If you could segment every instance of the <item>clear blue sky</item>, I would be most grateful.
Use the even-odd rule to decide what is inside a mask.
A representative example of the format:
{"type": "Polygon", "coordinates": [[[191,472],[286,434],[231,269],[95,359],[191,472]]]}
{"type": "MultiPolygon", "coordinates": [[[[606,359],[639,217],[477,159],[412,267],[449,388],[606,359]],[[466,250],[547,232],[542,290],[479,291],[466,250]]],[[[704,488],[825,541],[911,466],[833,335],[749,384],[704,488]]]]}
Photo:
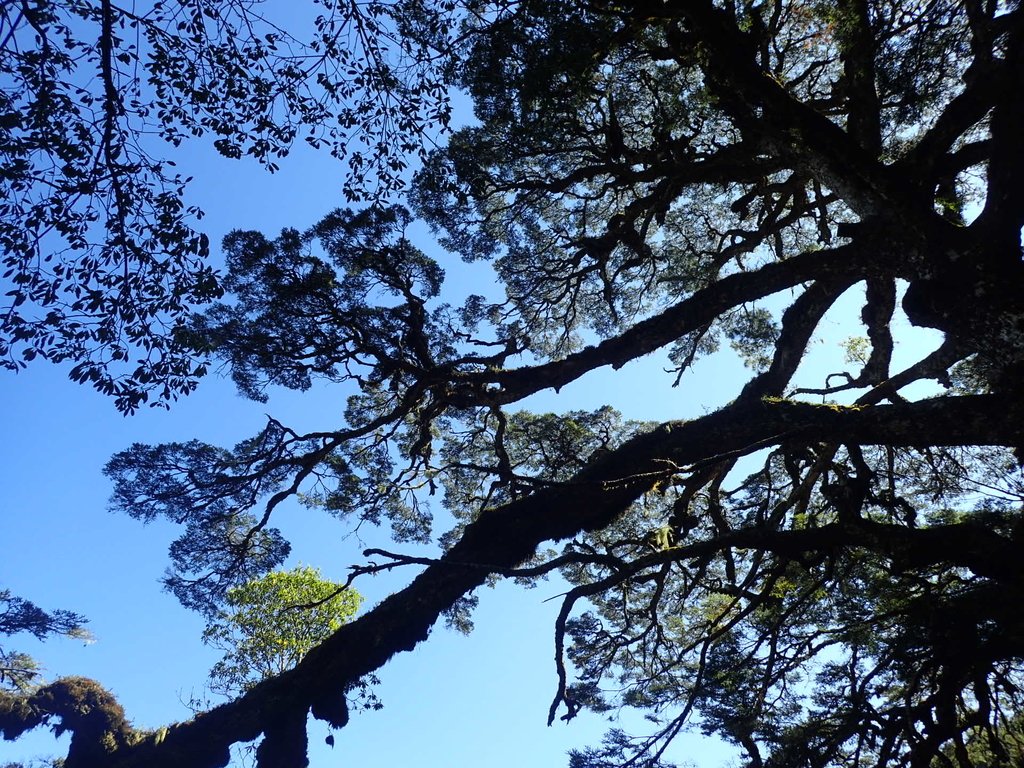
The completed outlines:
{"type": "MultiPolygon", "coordinates": [[[[150,443],[197,438],[226,446],[259,430],[267,413],[297,428],[328,429],[338,424],[347,392],[326,389],[304,394],[277,392],[266,405],[238,398],[230,382],[210,376],[195,394],[167,412],[152,409],[126,419],[116,413],[110,401],[88,389],[68,382],[62,369],[38,364],[25,373],[0,375],[0,413],[6,437],[0,444],[0,481],[3,487],[1,585],[47,609],[66,608],[86,615],[97,641],[91,645],[56,638],[41,644],[17,637],[12,645],[31,653],[45,665],[48,677],[77,674],[93,677],[114,691],[138,727],[153,727],[190,716],[182,701],[201,693],[215,653],[201,644],[202,621],[161,590],[159,580],[167,563],[166,547],[176,534],[169,524],[146,525],[105,511],[111,487],[99,471],[110,455],[136,441],[150,443]]],[[[553,581],[528,591],[507,583],[482,593],[474,633],[466,637],[438,627],[425,645],[392,661],[381,673],[384,711],[356,714],[330,750],[317,730],[311,736],[313,767],[412,764],[421,768],[483,764],[498,768],[528,765],[565,766],[567,748],[597,743],[609,723],[595,716],[547,728],[544,721],[555,684],[552,629],[560,586],[553,581]]],[[[283,226],[306,227],[340,203],[341,168],[326,156],[300,150],[273,176],[250,164],[225,160],[193,146],[176,158],[185,175],[194,174],[193,198],[207,213],[205,224],[214,244],[231,228],[259,229],[272,236],[283,226]]],[[[612,404],[630,418],[661,419],[698,416],[731,400],[748,375],[727,348],[717,359],[705,362],[675,390],[662,357],[652,356],[614,373],[602,371],[555,394],[543,393],[526,404],[537,410],[567,410],[612,404]]],[[[317,566],[329,577],[343,579],[365,546],[389,544],[371,530],[359,541],[328,516],[293,506],[278,521],[295,544],[289,566],[300,562],[317,566]]],[[[822,386],[824,375],[842,368],[838,340],[861,332],[852,301],[828,320],[829,337],[819,340],[803,375],[807,385],[822,386]]],[[[0,763],[62,752],[46,732],[12,743],[0,742],[0,763]]],[[[681,741],[674,750],[677,761],[721,766],[729,752],[697,739],[681,741]]],[[[411,570],[357,582],[368,608],[415,576],[411,570]]],[[[458,296],[482,278],[457,259],[438,255],[458,296]]],[[[897,348],[897,358],[914,359],[935,346],[936,339],[918,333],[912,347],[897,348]]]]}

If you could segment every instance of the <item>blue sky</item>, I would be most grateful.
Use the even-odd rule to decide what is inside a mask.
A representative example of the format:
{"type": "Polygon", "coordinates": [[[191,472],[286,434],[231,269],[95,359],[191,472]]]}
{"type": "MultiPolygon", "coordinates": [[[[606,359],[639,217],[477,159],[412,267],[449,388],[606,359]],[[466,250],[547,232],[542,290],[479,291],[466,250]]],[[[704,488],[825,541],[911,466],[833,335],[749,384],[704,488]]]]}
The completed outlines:
{"type": "MultiPolygon", "coordinates": [[[[215,653],[201,644],[202,621],[161,590],[167,545],[176,534],[170,524],[143,524],[105,511],[110,486],[99,470],[111,455],[133,443],[196,439],[227,446],[259,430],[267,413],[297,428],[326,429],[338,425],[347,392],[322,388],[303,394],[276,392],[265,405],[237,397],[230,382],[210,376],[195,394],[166,411],[151,409],[124,419],[103,396],[66,380],[64,369],[38,365],[21,374],[0,374],[0,407],[6,438],[0,445],[0,481],[3,487],[3,555],[0,561],[0,584],[46,608],[66,608],[86,615],[97,641],[90,645],[54,638],[42,644],[16,637],[14,645],[38,657],[50,677],[72,674],[92,676],[114,691],[137,726],[152,727],[189,717],[183,701],[201,693],[215,653]]],[[[603,718],[582,716],[571,725],[544,726],[555,684],[552,627],[561,586],[550,581],[528,591],[507,583],[481,593],[475,632],[468,637],[437,627],[427,644],[394,660],[381,672],[383,712],[356,714],[332,750],[323,744],[323,732],[313,736],[312,766],[410,764],[425,768],[483,763],[495,768],[534,764],[560,766],[569,747],[597,743],[608,724],[603,718]]],[[[214,244],[231,228],[258,229],[272,236],[283,226],[307,227],[340,203],[342,169],[327,157],[301,148],[272,176],[251,163],[227,161],[196,146],[175,157],[184,175],[194,174],[193,199],[208,213],[204,222],[214,244]]],[[[662,419],[698,416],[734,398],[748,374],[728,349],[702,364],[675,389],[662,356],[654,355],[615,372],[601,371],[554,394],[544,392],[523,405],[538,410],[565,410],[613,405],[630,418],[662,419]]],[[[365,546],[389,546],[385,538],[367,530],[355,538],[328,516],[294,506],[284,510],[280,523],[295,545],[290,563],[316,565],[329,577],[342,580],[365,546]]],[[[826,320],[827,336],[818,340],[802,374],[807,385],[822,386],[825,374],[842,369],[841,338],[860,333],[856,302],[850,301],[826,320]]],[[[0,763],[61,752],[46,732],[15,743],[0,743],[0,763]]],[[[720,766],[729,753],[708,741],[682,740],[674,750],[677,760],[720,766]]],[[[357,581],[368,608],[415,576],[411,570],[357,581]]],[[[484,279],[457,259],[434,251],[459,297],[484,279]]],[[[917,358],[935,346],[936,338],[918,333],[896,350],[898,358],[917,358]]],[[[626,715],[622,726],[642,730],[644,725],[626,715]]]]}

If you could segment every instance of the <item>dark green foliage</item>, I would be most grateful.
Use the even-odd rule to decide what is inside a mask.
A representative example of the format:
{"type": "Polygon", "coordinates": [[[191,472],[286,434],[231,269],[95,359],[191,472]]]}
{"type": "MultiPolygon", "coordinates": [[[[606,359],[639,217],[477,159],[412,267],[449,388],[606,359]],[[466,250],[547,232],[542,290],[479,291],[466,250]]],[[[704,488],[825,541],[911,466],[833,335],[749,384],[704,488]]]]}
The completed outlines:
{"type": "Polygon", "coordinates": [[[81,629],[85,621],[81,616],[65,610],[47,612],[27,600],[13,596],[9,590],[0,588],[0,635],[11,635],[25,631],[40,640],[51,634],[60,634],[67,635],[81,629]]]}
{"type": "Polygon", "coordinates": [[[458,519],[469,522],[482,510],[513,501],[553,482],[565,481],[586,466],[592,457],[609,452],[641,425],[626,423],[616,411],[607,407],[594,412],[573,411],[565,414],[510,413],[479,411],[475,420],[466,422],[459,431],[451,430],[443,440],[440,455],[443,468],[444,504],[458,519]]]}
{"type": "Polygon", "coordinates": [[[183,336],[201,352],[213,352],[230,361],[233,378],[246,396],[263,401],[266,386],[276,384],[295,389],[308,389],[314,376],[336,382],[354,379],[376,387],[400,375],[403,367],[425,368],[435,364],[434,356],[443,350],[444,340],[424,310],[424,302],[438,295],[444,272],[405,237],[411,215],[400,207],[334,211],[304,234],[289,229],[272,243],[256,232],[233,232],[223,242],[229,271],[223,285],[232,294],[231,304],[219,304],[195,319],[183,336]],[[320,243],[325,253],[324,259],[310,254],[311,242],[320,243]],[[426,336],[419,344],[403,343],[415,332],[426,336]],[[368,362],[374,369],[365,371],[368,362]]]}
{"type": "Polygon", "coordinates": [[[154,447],[137,444],[112,458],[103,471],[116,481],[111,506],[146,522],[161,517],[185,527],[185,533],[170,546],[173,568],[165,579],[166,586],[186,605],[205,611],[231,586],[258,576],[282,562],[290,550],[278,531],[249,512],[256,500],[281,488],[288,481],[297,449],[291,446],[279,424],[271,423],[258,437],[241,443],[231,452],[195,441],[154,447]]]}
{"type": "MultiPolygon", "coordinates": [[[[569,756],[569,768],[619,768],[622,764],[622,756],[636,751],[638,740],[619,729],[612,729],[605,737],[601,748],[587,748],[583,750],[571,750],[569,756]]],[[[631,763],[639,768],[677,768],[675,764],[663,761],[656,756],[643,756],[631,763]]]]}

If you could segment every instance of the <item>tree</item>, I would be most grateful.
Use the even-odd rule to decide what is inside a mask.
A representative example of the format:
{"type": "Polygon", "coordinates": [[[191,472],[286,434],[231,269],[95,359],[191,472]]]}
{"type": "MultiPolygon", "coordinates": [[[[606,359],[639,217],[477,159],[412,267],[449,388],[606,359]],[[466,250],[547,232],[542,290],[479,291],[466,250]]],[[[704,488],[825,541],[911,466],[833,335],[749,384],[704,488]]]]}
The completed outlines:
{"type": "Polygon", "coordinates": [[[295,667],[308,652],[353,618],[361,602],[361,596],[353,590],[322,578],[317,569],[301,566],[288,571],[275,571],[229,590],[225,597],[223,609],[209,621],[203,635],[203,641],[225,652],[224,657],[214,665],[210,673],[212,691],[230,696],[240,695],[262,681],[295,667]]]}
{"type": "Polygon", "coordinates": [[[258,684],[244,696],[155,736],[132,732],[103,698],[90,725],[76,726],[75,685],[0,699],[0,728],[7,737],[54,718],[76,731],[67,765],[223,766],[231,744],[263,737],[260,767],[306,765],[306,714],[342,725],[345,688],[423,640],[442,614],[463,627],[476,589],[495,577],[530,579],[558,570],[572,583],[553,632],[559,660],[551,719],[617,706],[639,707],[657,724],[649,735],[617,733],[571,756],[574,767],[661,766],[667,742],[694,721],[736,743],[749,767],[1012,765],[1018,752],[1024,646],[1021,573],[1024,320],[1021,265],[1024,11],[1016,2],[876,0],[523,3],[466,3],[453,76],[474,101],[478,121],[428,157],[408,200],[454,254],[491,262],[504,295],[472,297],[459,309],[440,302],[443,272],[407,235],[413,214],[396,204],[337,211],[306,231],[232,234],[226,242],[229,299],[194,316],[181,342],[226,361],[242,393],[261,398],[271,384],[301,389],[320,379],[348,386],[345,423],[302,434],[272,419],[256,436],[228,450],[194,442],[131,448],[110,460],[115,507],[143,520],[165,517],[186,529],[172,547],[168,587],[188,605],[212,613],[234,586],[282,563],[289,546],[270,521],[288,497],[356,523],[389,521],[399,542],[430,537],[426,494],[436,493],[457,522],[438,559],[372,550],[353,574],[424,565],[413,583],[326,639],[293,669],[258,684]],[[677,385],[723,341],[747,357],[754,370],[734,401],[712,414],[651,425],[629,422],[610,410],[532,415],[508,409],[530,395],[667,348],[677,385]],[[859,300],[866,342],[851,344],[848,367],[817,386],[801,380],[801,363],[825,317],[843,295],[859,300]],[[941,332],[940,347],[897,368],[901,310],[911,324],[941,332]]]}
{"type": "Polygon", "coordinates": [[[432,62],[450,29],[448,2],[344,3],[326,0],[309,9],[269,9],[259,0],[123,3],[112,0],[18,0],[0,6],[0,246],[4,298],[0,313],[0,366],[15,370],[37,357],[76,363],[69,375],[115,397],[117,408],[130,413],[152,397],[158,405],[192,391],[207,365],[176,341],[175,330],[193,306],[221,295],[216,273],[208,263],[209,243],[199,224],[204,212],[188,202],[187,183],[167,154],[184,142],[209,136],[218,152],[228,158],[251,157],[273,172],[298,141],[325,148],[349,165],[345,191],[350,199],[371,198],[402,186],[408,161],[448,124],[450,110],[444,78],[432,62]]]}
{"type": "MultiPolygon", "coordinates": [[[[81,616],[66,610],[47,612],[28,600],[14,596],[9,589],[0,589],[0,637],[7,637],[23,633],[30,634],[40,641],[52,635],[61,635],[86,641],[91,640],[91,635],[84,627],[86,620],[81,616]]],[[[40,674],[38,664],[27,654],[0,646],[0,689],[27,691],[32,688],[40,674]]]]}

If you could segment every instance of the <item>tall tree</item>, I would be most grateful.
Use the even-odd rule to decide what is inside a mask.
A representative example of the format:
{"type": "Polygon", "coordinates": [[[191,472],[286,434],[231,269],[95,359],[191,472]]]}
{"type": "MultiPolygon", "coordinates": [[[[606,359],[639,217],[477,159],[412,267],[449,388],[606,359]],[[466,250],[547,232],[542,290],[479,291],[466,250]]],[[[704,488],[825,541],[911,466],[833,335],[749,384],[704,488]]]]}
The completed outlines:
{"type": "MultiPolygon", "coordinates": [[[[243,697],[153,736],[133,733],[110,697],[74,678],[27,696],[0,697],[0,729],[8,737],[55,718],[75,732],[66,766],[220,766],[231,744],[264,736],[261,767],[306,765],[306,713],[342,725],[345,688],[424,639],[439,615],[463,623],[475,589],[495,576],[531,578],[559,569],[573,584],[553,631],[559,660],[551,719],[618,705],[645,709],[659,725],[645,738],[617,733],[572,755],[573,766],[662,765],[665,746],[692,721],[736,743],[747,766],[903,766],[1011,764],[1018,752],[1024,646],[1019,558],[1024,530],[1019,452],[1024,444],[1022,271],[1024,10],[1015,2],[941,0],[553,3],[525,0],[515,3],[467,3],[454,76],[474,101],[479,124],[459,132],[423,166],[410,202],[455,254],[492,263],[503,297],[471,297],[460,310],[440,303],[443,270],[406,236],[412,214],[397,205],[334,212],[305,232],[235,233],[226,240],[229,300],[195,317],[180,337],[195,350],[223,357],[244,394],[261,398],[269,384],[304,389],[316,378],[357,387],[342,424],[303,434],[272,419],[255,437],[227,450],[204,444],[137,445],[110,460],[116,507],[146,521],[162,515],[186,528],[174,545],[168,585],[187,605],[213,613],[231,587],[281,563],[289,546],[270,522],[289,496],[351,521],[390,522],[399,541],[427,538],[431,517],[421,494],[437,490],[458,523],[436,561],[382,551],[354,574],[407,565],[426,566],[411,584],[327,639],[292,670],[257,685],[243,697]],[[734,402],[704,417],[653,425],[626,422],[612,410],[534,416],[506,409],[532,394],[667,348],[682,387],[694,361],[724,340],[748,358],[754,370],[734,402]],[[851,346],[850,367],[815,390],[793,384],[821,320],[843,294],[859,297],[865,338],[851,346]],[[942,346],[897,371],[893,363],[901,310],[912,324],[941,331],[942,346]],[[935,396],[916,400],[908,385],[931,381],[935,396]],[[541,545],[556,540],[562,551],[538,555],[541,545]]],[[[660,382],[629,382],[657,394],[660,382]]]]}
{"type": "Polygon", "coordinates": [[[210,673],[212,691],[229,696],[240,695],[260,682],[295,666],[306,654],[354,616],[362,599],[357,592],[325,579],[312,567],[300,566],[288,571],[275,571],[229,590],[224,601],[224,608],[209,621],[203,635],[203,642],[224,651],[224,656],[215,664],[210,673]]]}

